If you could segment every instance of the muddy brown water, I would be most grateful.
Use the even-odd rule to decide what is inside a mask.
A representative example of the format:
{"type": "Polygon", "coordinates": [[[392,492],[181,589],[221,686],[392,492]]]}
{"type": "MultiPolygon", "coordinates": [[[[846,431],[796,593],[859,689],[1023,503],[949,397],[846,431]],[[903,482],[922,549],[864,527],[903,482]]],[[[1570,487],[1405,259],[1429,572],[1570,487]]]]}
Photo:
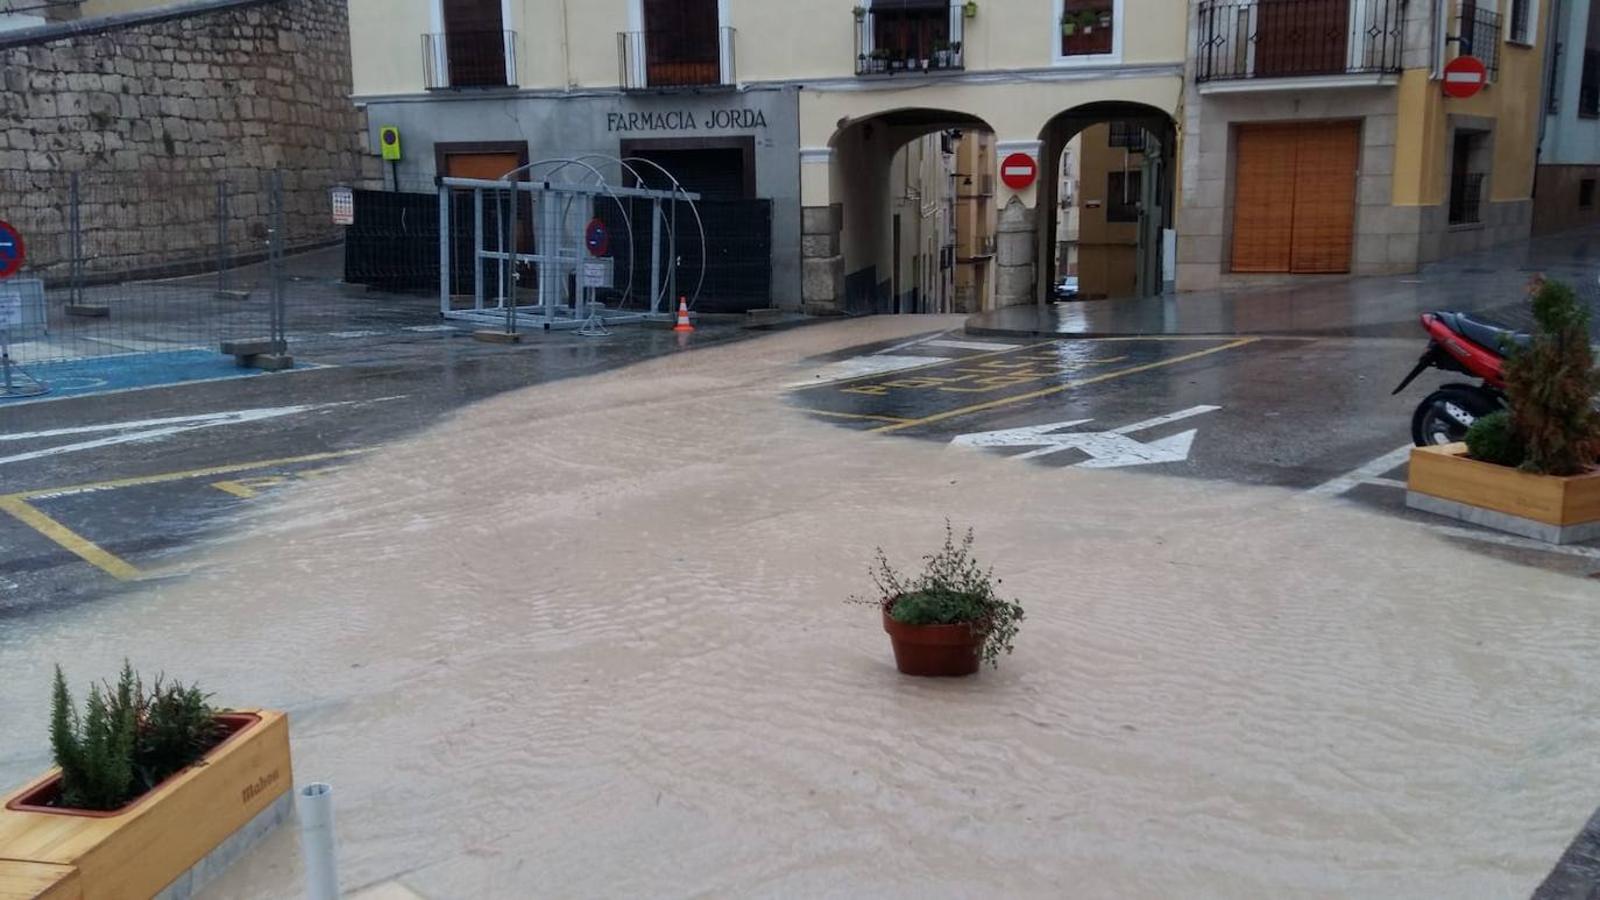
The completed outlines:
{"type": "MultiPolygon", "coordinates": [[[[193,561],[194,569],[106,602],[9,624],[0,639],[0,777],[16,784],[45,765],[49,666],[61,660],[76,683],[112,673],[121,659],[201,681],[225,702],[291,710],[297,779],[335,785],[343,884],[350,889],[397,879],[424,897],[659,896],[1526,897],[1600,800],[1597,592],[1592,584],[1479,557],[1406,522],[1281,492],[1139,474],[1048,469],[968,451],[835,428],[786,405],[780,386],[805,373],[804,356],[953,324],[900,318],[824,325],[498,397],[327,478],[307,481],[265,503],[193,561]],[[1029,610],[1014,657],[970,680],[926,682],[897,675],[875,613],[841,601],[862,590],[874,546],[905,562],[938,544],[945,516],[977,528],[980,551],[1029,610]]],[[[224,877],[209,897],[297,896],[295,836],[284,829],[224,877]]]]}

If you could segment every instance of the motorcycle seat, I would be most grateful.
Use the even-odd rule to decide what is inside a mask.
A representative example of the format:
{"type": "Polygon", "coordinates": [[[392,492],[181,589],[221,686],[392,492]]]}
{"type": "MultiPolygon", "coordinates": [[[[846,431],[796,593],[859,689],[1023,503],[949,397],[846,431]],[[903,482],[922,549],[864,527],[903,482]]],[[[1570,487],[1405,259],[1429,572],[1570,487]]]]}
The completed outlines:
{"type": "Polygon", "coordinates": [[[1498,354],[1504,354],[1508,346],[1526,347],[1531,341],[1530,335],[1481,318],[1476,318],[1465,313],[1439,312],[1437,316],[1449,329],[1469,341],[1498,354]]]}

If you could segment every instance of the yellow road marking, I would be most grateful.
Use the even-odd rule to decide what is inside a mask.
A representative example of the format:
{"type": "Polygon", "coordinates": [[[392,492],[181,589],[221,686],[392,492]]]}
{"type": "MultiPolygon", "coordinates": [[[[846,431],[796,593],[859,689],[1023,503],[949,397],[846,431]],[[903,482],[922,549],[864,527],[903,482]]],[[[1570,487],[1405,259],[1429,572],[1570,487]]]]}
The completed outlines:
{"type": "Polygon", "coordinates": [[[858,420],[880,421],[891,423],[900,423],[910,421],[902,417],[879,415],[861,414],[812,409],[805,409],[806,412],[818,415],[858,420]]]}
{"type": "Polygon", "coordinates": [[[829,382],[822,385],[815,385],[797,388],[797,392],[848,385],[854,382],[899,375],[935,367],[968,362],[974,360],[1016,353],[1056,343],[1051,340],[989,352],[954,358],[941,359],[937,361],[888,372],[875,372],[829,382]]]}
{"type": "Polygon", "coordinates": [[[96,482],[57,488],[32,490],[11,495],[25,499],[52,498],[104,490],[110,490],[249,471],[283,465],[289,465],[331,459],[343,458],[369,452],[370,448],[331,452],[246,463],[234,464],[169,473],[96,482]]]}
{"type": "Polygon", "coordinates": [[[119,580],[127,581],[140,579],[144,574],[128,562],[98,546],[31,505],[19,495],[0,496],[0,511],[4,511],[50,540],[119,580]]]}
{"type": "Polygon", "coordinates": [[[1261,338],[1251,337],[1234,341],[1230,343],[1175,357],[1079,380],[1071,381],[1029,393],[1002,398],[920,418],[887,425],[870,430],[875,433],[886,433],[931,423],[1056,394],[1074,388],[1110,380],[1184,362],[1257,342],[1261,338]]]}
{"type": "Polygon", "coordinates": [[[365,448],[195,469],[185,471],[96,482],[59,488],[34,490],[0,496],[0,510],[87,562],[119,580],[130,581],[144,577],[145,573],[125,560],[99,546],[32,505],[29,500],[57,498],[98,491],[172,482],[352,456],[371,451],[365,448]]]}

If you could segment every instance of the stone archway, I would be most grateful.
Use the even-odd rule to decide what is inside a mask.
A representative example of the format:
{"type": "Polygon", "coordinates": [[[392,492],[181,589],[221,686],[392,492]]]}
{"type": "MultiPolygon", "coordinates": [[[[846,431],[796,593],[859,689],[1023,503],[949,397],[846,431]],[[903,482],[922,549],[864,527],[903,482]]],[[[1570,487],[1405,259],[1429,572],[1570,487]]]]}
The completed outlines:
{"type": "MultiPolygon", "coordinates": [[[[830,207],[804,210],[803,247],[807,298],[815,298],[817,311],[890,312],[897,308],[895,262],[898,255],[889,191],[892,181],[890,167],[900,149],[927,135],[994,131],[986,121],[972,114],[944,109],[912,107],[885,111],[840,123],[828,146],[832,155],[829,192],[835,201],[830,207]],[[832,295],[835,309],[822,309],[821,298],[832,295]]],[[[966,173],[980,179],[988,173],[966,173]]]]}

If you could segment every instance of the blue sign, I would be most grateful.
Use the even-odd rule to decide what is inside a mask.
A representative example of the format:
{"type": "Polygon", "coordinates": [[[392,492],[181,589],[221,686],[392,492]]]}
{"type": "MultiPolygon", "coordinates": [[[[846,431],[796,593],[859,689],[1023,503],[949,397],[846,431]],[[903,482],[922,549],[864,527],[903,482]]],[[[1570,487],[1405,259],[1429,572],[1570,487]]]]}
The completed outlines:
{"type": "Polygon", "coordinates": [[[600,257],[606,255],[609,249],[609,230],[606,224],[601,220],[597,218],[590,221],[585,230],[585,245],[592,256],[600,257]]]}
{"type": "Polygon", "coordinates": [[[8,223],[0,221],[0,279],[14,275],[21,269],[26,257],[25,247],[19,232],[8,223]]]}

